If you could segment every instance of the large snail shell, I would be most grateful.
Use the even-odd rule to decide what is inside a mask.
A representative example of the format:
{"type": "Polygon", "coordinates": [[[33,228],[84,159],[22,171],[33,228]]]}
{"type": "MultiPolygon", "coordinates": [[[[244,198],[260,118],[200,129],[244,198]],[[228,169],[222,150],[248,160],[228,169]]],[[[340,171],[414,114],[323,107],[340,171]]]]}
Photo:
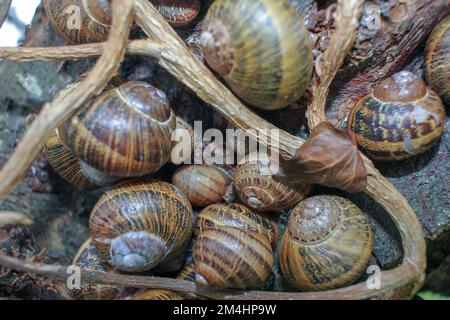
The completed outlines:
{"type": "Polygon", "coordinates": [[[445,121],[445,109],[440,99],[434,91],[426,87],[424,81],[411,73],[405,71],[396,74],[392,77],[383,81],[375,87],[373,93],[368,95],[358,102],[350,115],[348,125],[355,134],[358,144],[368,156],[376,160],[402,160],[423,153],[435,144],[442,134],[445,121]]]}
{"type": "Polygon", "coordinates": [[[275,247],[278,239],[278,227],[275,221],[262,215],[253,213],[250,209],[240,204],[213,204],[202,210],[197,219],[195,224],[194,231],[196,235],[199,235],[205,231],[211,229],[229,227],[236,228],[248,232],[253,232],[267,236],[270,243],[275,247]]]}
{"type": "Polygon", "coordinates": [[[257,233],[247,232],[234,228],[217,228],[204,231],[195,238],[193,249],[193,254],[194,268],[196,272],[196,283],[203,286],[210,286],[223,289],[228,288],[242,289],[259,287],[265,283],[272,271],[274,260],[271,244],[266,236],[257,233]]]}
{"type": "MultiPolygon", "coordinates": [[[[73,260],[72,264],[86,270],[105,272],[110,272],[113,270],[110,266],[103,262],[98,251],[90,238],[80,247],[80,248],[73,260]]],[[[119,288],[110,285],[92,284],[82,281],[80,289],[74,289],[73,294],[74,298],[80,300],[108,300],[115,299],[119,292],[119,288]]]]}
{"type": "Polygon", "coordinates": [[[296,101],[303,93],[311,76],[313,63],[312,46],[309,33],[305,27],[301,16],[284,0],[275,1],[271,0],[236,1],[218,0],[211,5],[204,21],[201,42],[207,62],[214,70],[222,76],[236,94],[247,103],[260,108],[272,110],[285,107],[296,101]]]}
{"type": "Polygon", "coordinates": [[[73,150],[77,157],[96,169],[116,177],[134,177],[146,175],[157,171],[169,160],[172,148],[171,135],[176,127],[176,118],[169,105],[166,95],[158,89],[146,83],[134,81],[105,92],[93,100],[63,125],[59,132],[63,143],[73,150]]]}
{"type": "Polygon", "coordinates": [[[109,33],[111,20],[111,8],[108,0],[43,0],[43,4],[48,17],[55,28],[66,40],[73,44],[82,44],[96,42],[106,41],[109,33]]]}
{"type": "Polygon", "coordinates": [[[431,84],[432,88],[436,91],[446,104],[450,104],[450,16],[448,16],[435,27],[427,43],[425,53],[425,71],[428,82],[431,84]]]}
{"type": "Polygon", "coordinates": [[[92,238],[103,259],[119,270],[131,272],[140,272],[152,269],[179,254],[188,243],[191,237],[193,229],[193,214],[191,205],[183,193],[174,186],[167,183],[135,180],[123,182],[104,194],[100,199],[92,211],[89,224],[90,232],[92,238]]]}
{"type": "Polygon", "coordinates": [[[293,206],[305,198],[311,190],[311,186],[306,184],[296,184],[293,188],[275,180],[270,173],[270,159],[266,157],[262,157],[255,153],[251,153],[239,164],[236,170],[234,185],[236,193],[242,202],[251,208],[259,212],[276,211],[280,211],[289,208],[293,206]]]}
{"type": "Polygon", "coordinates": [[[183,191],[194,206],[204,207],[217,202],[222,202],[229,186],[232,181],[232,176],[227,172],[218,167],[203,165],[188,165],[180,168],[175,172],[172,179],[172,183],[183,191]]]}
{"type": "Polygon", "coordinates": [[[372,237],[367,218],[362,211],[350,201],[336,196],[316,196],[303,201],[292,211],[287,230],[284,234],[279,253],[280,265],[284,276],[289,283],[301,290],[310,291],[324,290],[342,287],[356,281],[367,266],[372,248],[372,237]]]}

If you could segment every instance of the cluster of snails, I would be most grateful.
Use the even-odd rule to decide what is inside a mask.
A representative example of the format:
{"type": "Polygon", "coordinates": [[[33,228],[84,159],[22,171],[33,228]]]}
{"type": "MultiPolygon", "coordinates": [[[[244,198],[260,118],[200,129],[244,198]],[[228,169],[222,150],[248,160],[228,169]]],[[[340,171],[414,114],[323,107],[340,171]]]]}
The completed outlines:
{"type": "MultiPolygon", "coordinates": [[[[175,116],[164,92],[144,82],[132,81],[109,89],[93,99],[55,131],[46,145],[46,153],[50,164],[68,181],[85,188],[117,184],[104,193],[91,212],[89,223],[90,240],[84,244],[73,263],[89,269],[108,272],[177,272],[182,266],[186,249],[193,237],[192,267],[181,272],[178,279],[189,279],[203,286],[240,289],[259,288],[267,282],[273,270],[277,246],[281,271],[291,285],[301,290],[324,290],[342,287],[358,280],[368,263],[372,247],[372,236],[366,215],[349,200],[335,196],[308,197],[312,187],[304,183],[287,185],[275,179],[271,170],[271,160],[250,153],[235,168],[213,165],[186,165],[177,169],[169,183],[146,177],[161,169],[169,161],[174,145],[170,137],[177,127],[189,128],[188,124],[175,116]],[[269,213],[291,209],[288,226],[278,242],[279,225],[269,213]],[[230,190],[234,192],[238,203],[226,197],[230,190]],[[203,208],[195,219],[193,206],[203,208]]],[[[311,78],[313,67],[312,43],[301,16],[286,2],[267,0],[245,1],[216,0],[210,7],[202,24],[200,39],[202,54],[210,67],[223,78],[236,95],[251,106],[272,110],[283,108],[295,102],[303,93],[311,78]]],[[[445,110],[439,96],[449,102],[448,29],[450,19],[446,18],[436,29],[427,46],[427,78],[434,90],[428,87],[422,79],[408,72],[401,72],[377,84],[371,93],[357,102],[348,119],[348,127],[352,130],[361,149],[374,159],[399,160],[425,152],[440,139],[445,121],[445,110]]],[[[71,44],[105,41],[111,21],[109,0],[44,0],[44,6],[53,25],[71,44]],[[66,28],[72,4],[82,11],[82,28],[66,28]]],[[[186,1],[189,5],[180,6],[183,1],[151,1],[174,27],[194,20],[200,9],[200,1],[186,1]]],[[[119,289],[114,287],[86,285],[74,294],[82,298],[116,298],[119,289]]],[[[150,290],[136,294],[132,299],[176,299],[184,297],[172,291],[150,290]]]]}

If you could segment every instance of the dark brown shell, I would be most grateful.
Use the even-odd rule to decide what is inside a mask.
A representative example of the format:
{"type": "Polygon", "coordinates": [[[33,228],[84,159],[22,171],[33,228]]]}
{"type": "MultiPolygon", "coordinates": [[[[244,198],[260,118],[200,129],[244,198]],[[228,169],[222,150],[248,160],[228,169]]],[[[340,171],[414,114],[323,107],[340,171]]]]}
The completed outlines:
{"type": "Polygon", "coordinates": [[[246,232],[253,232],[267,236],[267,237],[273,248],[276,246],[278,238],[278,227],[275,221],[263,215],[254,213],[246,207],[240,204],[213,204],[202,210],[197,219],[195,224],[194,231],[195,235],[199,235],[205,231],[211,229],[229,227],[237,228],[246,232]]]}
{"type": "Polygon", "coordinates": [[[59,33],[69,42],[73,44],[82,44],[106,41],[109,34],[111,19],[111,8],[108,0],[43,0],[43,4],[47,15],[52,24],[59,33]]]}
{"type": "Polygon", "coordinates": [[[176,129],[176,118],[169,105],[166,95],[158,89],[144,82],[132,81],[114,89],[105,92],[90,102],[60,128],[60,136],[64,144],[74,151],[77,157],[96,169],[112,176],[121,177],[137,177],[156,172],[169,160],[172,148],[171,134],[176,129]]]}
{"type": "Polygon", "coordinates": [[[290,284],[304,291],[315,291],[332,289],[342,287],[352,283],[358,279],[367,266],[372,249],[372,236],[367,217],[360,209],[349,200],[335,196],[316,196],[305,200],[295,207],[291,214],[288,227],[283,236],[279,253],[280,266],[284,276],[290,284]]]}
{"type": "Polygon", "coordinates": [[[200,11],[201,7],[201,0],[150,0],[155,7],[160,13],[168,22],[168,23],[174,27],[178,27],[186,25],[193,21],[198,15],[200,11]]]}
{"type": "Polygon", "coordinates": [[[204,207],[217,202],[222,202],[227,191],[228,186],[232,183],[232,176],[226,171],[214,166],[202,165],[188,165],[180,168],[175,172],[172,178],[172,183],[185,193],[188,198],[194,206],[204,207]]]}
{"type": "Polygon", "coordinates": [[[375,86],[374,92],[361,99],[355,107],[349,117],[348,126],[355,134],[357,142],[363,151],[371,158],[377,160],[402,160],[423,153],[435,144],[442,134],[445,121],[445,110],[441,100],[434,91],[426,87],[424,81],[409,72],[401,72],[375,86]]]}
{"type": "Polygon", "coordinates": [[[450,104],[450,16],[448,16],[435,27],[427,43],[425,53],[425,70],[426,78],[433,88],[446,104],[450,104]]]}
{"type": "Polygon", "coordinates": [[[249,207],[259,212],[276,211],[280,211],[289,208],[293,206],[305,198],[311,190],[311,186],[306,184],[299,183],[293,188],[283,183],[276,181],[270,173],[270,163],[269,159],[257,156],[257,154],[253,153],[244,158],[238,166],[236,170],[234,185],[236,193],[241,201],[249,207]]]}
{"type": "Polygon", "coordinates": [[[244,289],[249,288],[257,288],[265,283],[272,271],[274,260],[273,252],[269,240],[265,235],[249,232],[245,232],[235,228],[218,228],[204,231],[195,238],[193,249],[193,254],[194,268],[196,272],[196,283],[205,286],[210,286],[223,289],[228,288],[244,289]]]}
{"type": "MultiPolygon", "coordinates": [[[[112,272],[112,267],[103,262],[98,251],[90,238],[80,247],[80,248],[73,260],[72,264],[86,270],[105,272],[112,272]]],[[[119,293],[120,289],[114,286],[98,284],[92,284],[82,281],[80,289],[74,289],[72,292],[75,299],[82,300],[108,300],[115,299],[119,293]]]]}
{"type": "Polygon", "coordinates": [[[313,61],[312,46],[309,31],[304,27],[303,19],[293,8],[284,1],[263,0],[239,1],[216,0],[210,7],[204,21],[201,42],[206,60],[211,67],[224,78],[235,94],[248,103],[259,108],[271,110],[283,108],[295,102],[304,92],[312,74],[313,61]]]}
{"type": "Polygon", "coordinates": [[[191,205],[185,195],[176,187],[168,183],[144,180],[132,180],[121,183],[103,195],[94,208],[90,216],[89,227],[91,236],[103,259],[119,270],[131,272],[140,272],[149,270],[170,260],[181,252],[189,242],[193,231],[193,213],[191,205]]]}

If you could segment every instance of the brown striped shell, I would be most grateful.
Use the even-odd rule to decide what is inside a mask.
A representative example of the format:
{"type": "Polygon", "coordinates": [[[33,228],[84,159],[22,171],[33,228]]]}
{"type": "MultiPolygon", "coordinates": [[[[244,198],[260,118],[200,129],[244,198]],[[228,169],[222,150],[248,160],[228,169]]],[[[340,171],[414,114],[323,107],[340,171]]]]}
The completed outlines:
{"type": "Polygon", "coordinates": [[[262,0],[242,1],[215,0],[210,7],[203,24],[203,32],[201,36],[201,43],[207,62],[219,75],[223,77],[235,94],[246,102],[259,108],[271,110],[283,108],[295,102],[304,92],[312,74],[313,59],[310,35],[303,22],[303,18],[285,1],[262,0]]]}
{"type": "Polygon", "coordinates": [[[348,126],[355,134],[357,142],[363,151],[371,158],[377,160],[402,160],[423,153],[434,145],[439,139],[443,132],[443,127],[445,123],[445,110],[441,100],[434,91],[427,87],[422,79],[409,72],[403,71],[381,82],[374,88],[373,92],[359,101],[352,111],[349,117],[348,126]]]}
{"type": "Polygon", "coordinates": [[[446,104],[450,104],[450,16],[448,16],[436,26],[428,40],[425,51],[425,70],[426,78],[433,88],[446,104]]]}
{"type": "MultiPolygon", "coordinates": [[[[190,297],[180,293],[169,290],[157,289],[153,289],[151,290],[143,290],[139,292],[130,298],[130,300],[185,300],[190,297]]],[[[190,264],[184,267],[176,277],[176,279],[188,281],[194,282],[195,278],[195,272],[192,265],[190,264]]]]}
{"type": "Polygon", "coordinates": [[[201,0],[150,0],[151,2],[160,13],[168,22],[168,23],[174,27],[178,27],[186,25],[193,21],[198,15],[200,11],[201,7],[201,0]]]}
{"type": "Polygon", "coordinates": [[[172,136],[173,143],[173,147],[171,155],[171,162],[177,165],[182,164],[182,163],[191,159],[194,148],[195,141],[194,130],[188,122],[181,118],[177,116],[176,119],[176,132],[172,136]]]}
{"type": "Polygon", "coordinates": [[[193,254],[194,268],[196,272],[196,283],[203,286],[209,286],[222,289],[229,288],[243,289],[260,287],[266,282],[272,271],[274,260],[271,244],[266,236],[261,234],[249,232],[234,228],[227,227],[206,230],[197,236],[194,242],[193,249],[193,254]]]}
{"type": "Polygon", "coordinates": [[[283,275],[290,284],[303,291],[315,291],[332,289],[342,287],[351,284],[359,278],[367,266],[372,249],[372,236],[366,215],[355,205],[350,201],[340,197],[327,195],[308,198],[295,207],[291,214],[288,227],[283,236],[279,252],[279,261],[283,275]]]}
{"type": "Polygon", "coordinates": [[[252,232],[264,235],[267,237],[273,248],[275,248],[278,240],[278,227],[275,221],[263,215],[254,213],[246,207],[240,204],[213,204],[202,210],[197,219],[194,228],[194,234],[199,235],[207,230],[218,228],[231,227],[239,229],[248,232],[252,232]]]}
{"type": "Polygon", "coordinates": [[[172,185],[164,182],[149,181],[144,179],[123,182],[104,194],[97,203],[90,216],[89,227],[91,236],[103,259],[119,270],[130,272],[140,272],[152,269],[169,261],[179,254],[189,243],[193,230],[193,213],[191,205],[186,197],[179,189],[172,185]]]}
{"type": "Polygon", "coordinates": [[[109,34],[111,19],[111,9],[109,0],[43,0],[43,4],[47,15],[52,24],[59,33],[69,42],[73,44],[81,44],[106,41],[109,34]]]}
{"type": "Polygon", "coordinates": [[[158,89],[143,82],[133,81],[124,84],[117,88],[105,92],[91,101],[61,127],[59,131],[62,142],[72,150],[78,158],[97,170],[116,177],[137,177],[156,172],[169,160],[172,148],[171,135],[176,127],[176,118],[169,105],[166,95],[158,89]]]}
{"type": "Polygon", "coordinates": [[[45,151],[46,157],[49,163],[61,177],[79,188],[97,188],[95,187],[110,185],[116,182],[118,178],[107,175],[93,168],[77,158],[73,152],[62,143],[58,135],[58,131],[56,129],[55,131],[46,142],[45,151]]]}
{"type": "Polygon", "coordinates": [[[305,198],[311,192],[311,186],[306,184],[296,184],[293,188],[275,180],[270,173],[270,160],[266,157],[260,156],[254,152],[245,157],[237,167],[235,176],[234,187],[240,200],[249,207],[259,212],[280,211],[289,208],[293,206],[305,198]]]}
{"type": "MultiPolygon", "coordinates": [[[[112,267],[103,262],[98,251],[90,238],[80,247],[80,248],[73,260],[72,264],[86,270],[105,272],[112,272],[112,267]]],[[[75,299],[82,300],[108,300],[115,299],[119,292],[119,288],[110,285],[94,284],[82,281],[80,289],[74,289],[72,292],[75,299]]]]}
{"type": "Polygon", "coordinates": [[[204,207],[217,202],[222,202],[227,191],[228,186],[232,183],[232,176],[225,170],[215,166],[201,165],[187,165],[178,169],[174,174],[172,178],[172,183],[185,193],[188,198],[194,206],[204,207]]]}

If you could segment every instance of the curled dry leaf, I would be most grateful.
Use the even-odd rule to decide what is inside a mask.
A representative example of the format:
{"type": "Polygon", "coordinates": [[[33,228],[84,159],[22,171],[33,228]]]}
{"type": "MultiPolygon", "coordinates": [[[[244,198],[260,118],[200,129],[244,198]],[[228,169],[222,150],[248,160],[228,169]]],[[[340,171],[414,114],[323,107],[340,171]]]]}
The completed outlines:
{"type": "Polygon", "coordinates": [[[297,151],[294,157],[285,164],[279,178],[284,179],[289,175],[292,182],[292,173],[294,169],[298,177],[303,181],[314,184],[320,184],[325,186],[338,188],[353,193],[364,191],[367,185],[367,173],[355,140],[353,136],[350,132],[336,129],[330,122],[323,122],[313,129],[309,138],[297,151]]]}

